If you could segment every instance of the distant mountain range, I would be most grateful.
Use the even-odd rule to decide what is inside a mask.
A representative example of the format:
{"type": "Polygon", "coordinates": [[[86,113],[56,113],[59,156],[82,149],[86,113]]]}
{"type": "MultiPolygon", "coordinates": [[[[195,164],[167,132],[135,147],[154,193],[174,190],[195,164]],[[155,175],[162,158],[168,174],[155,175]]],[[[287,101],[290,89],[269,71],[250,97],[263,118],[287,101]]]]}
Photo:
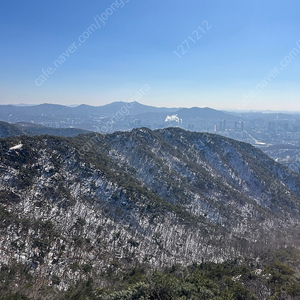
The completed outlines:
{"type": "Polygon", "coordinates": [[[111,116],[115,115],[119,111],[131,115],[136,115],[148,113],[154,113],[181,114],[184,116],[196,116],[200,113],[200,117],[211,118],[234,117],[233,115],[209,108],[202,108],[194,107],[189,109],[187,108],[175,108],[157,107],[144,105],[137,102],[113,102],[113,103],[101,106],[97,106],[81,105],[74,107],[52,104],[45,104],[30,106],[0,105],[0,116],[5,115],[15,115],[37,116],[43,115],[44,117],[56,115],[61,116],[88,115],[111,116]]]}
{"type": "MultiPolygon", "coordinates": [[[[76,134],[75,130],[54,131],[44,128],[30,127],[19,124],[22,123],[29,123],[46,127],[59,128],[78,128],[85,131],[102,132],[111,133],[115,131],[127,131],[135,128],[144,126],[152,129],[156,129],[179,125],[179,121],[182,128],[199,130],[198,127],[200,123],[204,124],[203,131],[213,131],[215,124],[223,120],[231,123],[240,118],[239,116],[209,108],[201,108],[197,107],[189,108],[175,108],[157,107],[144,105],[137,102],[113,102],[113,103],[101,106],[97,106],[81,105],[74,107],[52,104],[44,104],[32,106],[28,106],[0,105],[0,121],[16,124],[18,128],[13,129],[14,135],[20,130],[25,131],[26,134],[49,134],[71,136],[76,134]],[[193,128],[189,128],[191,123],[193,128]]],[[[5,129],[0,136],[6,136],[5,129]]]]}
{"type": "Polygon", "coordinates": [[[179,108],[159,108],[157,107],[144,105],[137,102],[113,102],[113,103],[101,106],[91,106],[83,104],[75,107],[53,104],[44,104],[32,106],[25,106],[3,105],[0,106],[0,114],[10,114],[33,115],[42,115],[46,116],[57,115],[63,115],[68,116],[85,114],[96,115],[113,115],[125,108],[128,109],[130,114],[135,115],[152,112],[150,113],[157,112],[155,113],[164,112],[169,113],[176,112],[179,108]]]}
{"type": "Polygon", "coordinates": [[[202,108],[198,107],[186,108],[181,107],[177,108],[158,107],[145,105],[138,102],[126,102],[118,101],[120,102],[115,102],[101,106],[92,106],[83,104],[76,106],[67,106],[55,104],[25,105],[26,104],[14,105],[0,105],[0,118],[4,116],[6,119],[9,115],[13,120],[15,116],[34,116],[53,117],[54,115],[59,116],[71,117],[83,115],[98,116],[113,116],[119,112],[133,116],[151,113],[164,114],[178,114],[179,117],[193,117],[219,119],[227,118],[237,118],[241,116],[241,114],[253,117],[261,116],[265,118],[272,118],[276,117],[279,119],[285,119],[292,116],[299,117],[298,113],[291,114],[283,113],[276,113],[270,112],[266,113],[260,112],[229,112],[217,110],[207,107],[202,108]]]}
{"type": "Polygon", "coordinates": [[[232,115],[231,114],[220,111],[206,107],[204,108],[194,107],[192,108],[184,108],[180,109],[175,113],[181,118],[194,118],[213,119],[235,119],[239,117],[232,115]]]}

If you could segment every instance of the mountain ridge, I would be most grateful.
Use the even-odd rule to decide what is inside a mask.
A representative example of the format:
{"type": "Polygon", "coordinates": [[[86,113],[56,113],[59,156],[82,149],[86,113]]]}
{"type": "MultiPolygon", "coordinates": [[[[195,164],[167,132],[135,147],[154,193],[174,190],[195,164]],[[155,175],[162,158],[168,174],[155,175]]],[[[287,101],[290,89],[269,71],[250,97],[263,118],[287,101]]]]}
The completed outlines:
{"type": "Polygon", "coordinates": [[[183,108],[176,111],[176,114],[181,118],[187,117],[200,118],[211,119],[209,118],[218,119],[238,119],[238,117],[230,114],[230,113],[225,112],[207,107],[201,108],[197,107],[194,107],[190,108],[183,108]]]}
{"type": "MultiPolygon", "coordinates": [[[[299,247],[300,212],[300,175],[279,164],[251,145],[213,134],[190,132],[177,128],[170,128],[152,131],[146,127],[126,132],[116,132],[112,134],[88,133],[71,138],[48,136],[25,136],[0,139],[0,213],[2,221],[0,229],[1,264],[28,266],[30,274],[38,281],[51,283],[52,278],[60,277],[59,288],[64,289],[79,280],[93,277],[95,284],[102,284],[98,273],[106,272],[115,266],[132,266],[142,262],[154,268],[205,261],[221,262],[239,257],[259,259],[261,253],[267,249],[277,249],[283,245],[299,247]]],[[[41,288],[40,282],[35,288],[41,288]]]]}
{"type": "Polygon", "coordinates": [[[43,135],[47,134],[50,135],[54,135],[68,137],[74,137],[80,134],[87,133],[91,131],[75,128],[53,128],[26,122],[20,122],[13,124],[5,122],[0,121],[0,138],[4,138],[9,137],[27,135],[31,136],[38,135],[43,135]]]}
{"type": "MultiPolygon", "coordinates": [[[[146,113],[175,113],[185,108],[176,108],[158,107],[146,105],[140,103],[135,101],[131,102],[117,101],[119,102],[114,102],[100,106],[94,106],[83,104],[73,107],[56,104],[49,104],[47,103],[36,105],[27,106],[23,107],[11,105],[0,105],[1,114],[10,114],[21,113],[25,115],[31,115],[44,114],[45,116],[49,114],[55,114],[59,115],[70,114],[70,115],[86,113],[93,115],[104,115],[106,114],[110,116],[115,114],[124,107],[128,109],[128,113],[132,115],[136,115],[146,113]]],[[[209,108],[203,108],[195,107],[190,109],[192,110],[196,108],[199,110],[206,110],[209,108]]],[[[209,109],[216,112],[218,110],[209,109]]]]}

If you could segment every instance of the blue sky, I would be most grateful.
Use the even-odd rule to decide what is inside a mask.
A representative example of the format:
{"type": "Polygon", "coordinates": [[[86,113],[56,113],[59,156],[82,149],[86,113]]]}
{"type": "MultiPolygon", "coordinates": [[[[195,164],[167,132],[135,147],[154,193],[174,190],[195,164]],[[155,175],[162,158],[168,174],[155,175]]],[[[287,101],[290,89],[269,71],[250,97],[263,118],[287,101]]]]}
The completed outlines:
{"type": "Polygon", "coordinates": [[[115,101],[128,101],[144,84],[148,84],[151,88],[139,102],[150,105],[173,107],[207,106],[218,109],[239,110],[300,110],[300,46],[300,1],[256,0],[246,1],[202,0],[158,0],[144,1],[138,0],[40,1],[2,0],[0,6],[0,30],[1,34],[0,53],[0,104],[28,103],[32,104],[45,103],[101,105],[115,101]],[[52,68],[52,74],[47,73],[47,68],[52,68]]]}

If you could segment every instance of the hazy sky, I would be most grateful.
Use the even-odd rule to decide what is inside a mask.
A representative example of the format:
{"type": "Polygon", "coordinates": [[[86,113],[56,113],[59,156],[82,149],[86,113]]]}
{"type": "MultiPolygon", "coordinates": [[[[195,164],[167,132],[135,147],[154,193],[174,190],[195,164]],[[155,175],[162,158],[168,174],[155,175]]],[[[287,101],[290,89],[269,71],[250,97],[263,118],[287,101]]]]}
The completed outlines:
{"type": "Polygon", "coordinates": [[[115,101],[129,101],[144,84],[148,84],[151,88],[138,102],[150,105],[176,107],[181,106],[190,107],[194,106],[236,110],[241,109],[300,110],[300,0],[256,0],[153,0],[149,1],[137,0],[94,1],[62,0],[64,1],[0,0],[0,104],[30,103],[34,104],[41,103],[80,104],[101,105],[115,101]]]}

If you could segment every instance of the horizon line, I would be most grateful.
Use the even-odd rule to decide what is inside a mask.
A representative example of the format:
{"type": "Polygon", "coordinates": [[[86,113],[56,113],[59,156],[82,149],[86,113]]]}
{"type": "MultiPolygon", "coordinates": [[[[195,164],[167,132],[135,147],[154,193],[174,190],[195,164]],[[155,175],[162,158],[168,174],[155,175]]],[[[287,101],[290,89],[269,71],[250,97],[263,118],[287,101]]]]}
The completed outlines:
{"type": "Polygon", "coordinates": [[[63,107],[75,108],[81,106],[97,107],[101,107],[117,103],[135,103],[146,106],[151,107],[159,108],[176,109],[182,109],[186,108],[187,109],[198,108],[203,109],[207,108],[215,110],[224,112],[243,113],[287,113],[291,114],[293,113],[300,114],[300,111],[294,110],[272,110],[266,109],[262,110],[252,109],[254,110],[249,110],[229,109],[231,108],[225,109],[218,109],[210,107],[205,106],[205,107],[196,106],[186,107],[177,107],[157,106],[145,104],[137,101],[114,101],[109,103],[97,106],[84,103],[67,105],[56,103],[51,103],[47,102],[36,104],[19,103],[17,104],[0,104],[0,106],[6,106],[25,107],[29,106],[34,107],[32,106],[48,105],[65,106],[63,107]]]}

